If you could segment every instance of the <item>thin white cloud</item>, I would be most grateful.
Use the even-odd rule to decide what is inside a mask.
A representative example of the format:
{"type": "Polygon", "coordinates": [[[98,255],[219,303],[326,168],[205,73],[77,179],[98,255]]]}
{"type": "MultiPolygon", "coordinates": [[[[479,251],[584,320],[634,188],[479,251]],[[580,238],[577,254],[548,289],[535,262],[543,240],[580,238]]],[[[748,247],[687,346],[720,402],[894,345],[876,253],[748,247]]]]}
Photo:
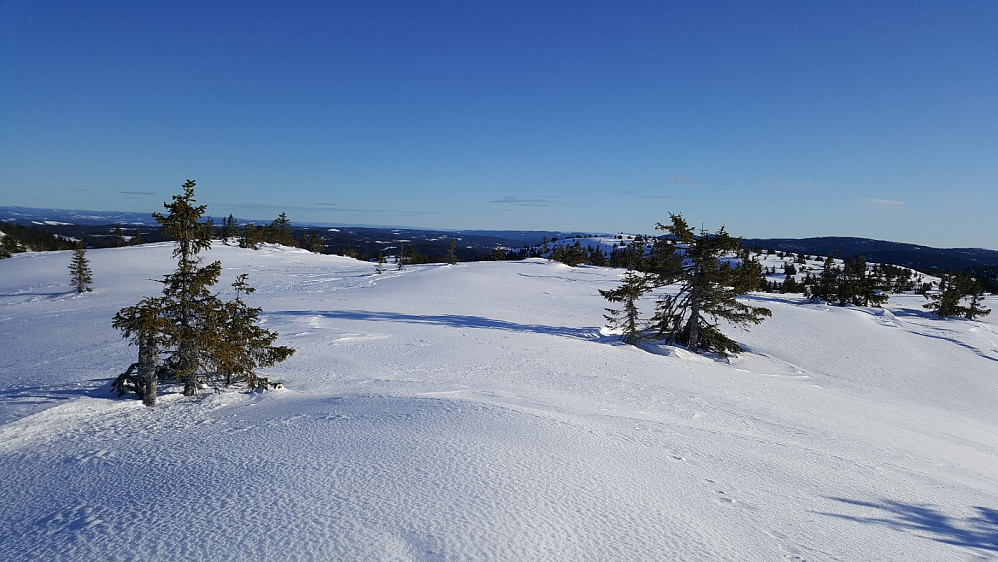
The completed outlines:
{"type": "Polygon", "coordinates": [[[546,198],[527,199],[511,196],[504,196],[499,199],[490,201],[490,203],[518,206],[527,206],[542,207],[551,205],[552,201],[546,198]]]}
{"type": "Polygon", "coordinates": [[[905,202],[901,201],[894,200],[878,199],[872,198],[870,199],[862,199],[861,203],[872,206],[889,207],[900,207],[905,205],[905,202]]]}

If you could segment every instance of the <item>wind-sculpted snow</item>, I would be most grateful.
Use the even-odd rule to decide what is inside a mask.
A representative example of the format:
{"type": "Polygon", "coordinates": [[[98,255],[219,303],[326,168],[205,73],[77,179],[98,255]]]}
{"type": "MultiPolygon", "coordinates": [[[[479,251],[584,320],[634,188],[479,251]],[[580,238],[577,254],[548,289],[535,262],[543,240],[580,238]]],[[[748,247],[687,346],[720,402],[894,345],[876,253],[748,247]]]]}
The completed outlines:
{"type": "Polygon", "coordinates": [[[998,330],[994,319],[941,321],[923,313],[921,296],[894,296],[886,309],[826,307],[789,296],[750,296],[773,310],[773,317],[749,332],[732,332],[749,351],[724,362],[649,343],[643,350],[621,344],[600,325],[605,304],[596,290],[617,285],[621,270],[571,267],[544,261],[417,266],[376,276],[372,264],[272,247],[255,251],[216,246],[207,257],[223,261],[223,284],[246,272],[257,289],[249,303],[263,308],[262,320],[298,353],[265,374],[286,384],[283,390],[249,394],[233,391],[188,398],[166,388],[156,409],[110,393],[108,382],[134,360],[135,352],[109,325],[114,312],[160,290],[157,280],[170,269],[170,244],[89,251],[96,292],[76,297],[69,286],[69,252],[19,255],[0,262],[0,560],[790,560],[972,560],[998,557],[998,413],[998,330]]]}

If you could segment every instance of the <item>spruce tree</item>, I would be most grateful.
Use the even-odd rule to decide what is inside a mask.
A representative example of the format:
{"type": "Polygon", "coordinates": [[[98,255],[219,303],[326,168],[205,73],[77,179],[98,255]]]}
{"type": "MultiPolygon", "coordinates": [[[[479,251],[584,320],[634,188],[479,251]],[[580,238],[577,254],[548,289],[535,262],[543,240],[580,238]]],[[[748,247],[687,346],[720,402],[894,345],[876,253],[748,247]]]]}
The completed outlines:
{"type": "Polygon", "coordinates": [[[622,309],[606,308],[604,317],[608,323],[608,328],[622,331],[621,340],[630,345],[636,345],[640,340],[644,325],[640,319],[638,305],[638,300],[652,288],[648,279],[644,274],[629,269],[622,278],[622,285],[614,290],[599,290],[600,294],[608,301],[612,303],[621,303],[622,309]]]}
{"type": "Polygon", "coordinates": [[[325,239],[317,234],[314,230],[309,233],[308,243],[308,247],[309,251],[319,254],[323,253],[325,249],[325,239]]]}
{"type": "Polygon", "coordinates": [[[458,259],[456,253],[456,243],[455,239],[451,236],[449,247],[447,252],[444,258],[446,263],[450,265],[457,265],[458,259]]]}
{"type": "Polygon", "coordinates": [[[656,228],[667,232],[668,236],[659,238],[647,260],[649,270],[655,277],[655,286],[677,285],[677,292],[663,295],[657,302],[657,311],[652,320],[659,335],[669,341],[685,345],[692,351],[706,350],[721,353],[742,351],[739,345],[721,332],[718,326],[720,319],[742,327],[762,322],[763,318],[772,315],[768,309],[746,305],[735,300],[751,285],[749,277],[758,279],[759,270],[753,265],[740,271],[721,259],[736,254],[740,248],[739,238],[730,237],[722,226],[714,235],[704,230],[697,236],[681,215],[670,214],[671,225],[658,224],[656,228]]]}
{"type": "Polygon", "coordinates": [[[239,231],[236,221],[233,215],[231,213],[223,222],[220,235],[223,243],[227,244],[229,243],[229,239],[238,235],[239,231]]]}
{"type": "Polygon", "coordinates": [[[159,380],[159,350],[163,343],[163,335],[169,327],[162,315],[162,300],[157,298],[146,298],[134,306],[124,308],[117,313],[111,325],[123,332],[123,336],[131,339],[130,344],[139,346],[138,361],[129,367],[112,385],[122,395],[129,390],[138,393],[144,404],[151,407],[156,405],[159,380]],[[132,371],[137,371],[136,375],[132,377],[132,371]]]}
{"type": "Polygon", "coordinates": [[[69,267],[71,274],[71,280],[75,291],[79,294],[86,292],[91,292],[90,284],[92,283],[92,272],[89,266],[89,262],[86,256],[86,250],[81,242],[74,251],[72,259],[69,267]]]}
{"type": "Polygon", "coordinates": [[[166,337],[167,346],[174,351],[166,360],[166,364],[175,377],[185,383],[184,395],[196,394],[200,382],[200,375],[209,366],[210,346],[207,336],[212,330],[212,311],[218,308],[220,303],[210,289],[217,281],[221,272],[221,263],[217,261],[202,267],[199,253],[211,247],[211,239],[203,224],[198,221],[206,209],[205,205],[195,206],[194,192],[195,182],[189,179],[183,186],[184,194],[173,196],[173,202],[163,206],[169,210],[169,214],[154,213],[153,217],[161,226],[162,232],[176,240],[173,255],[178,260],[176,272],[165,277],[163,306],[162,313],[170,324],[166,337]]]}
{"type": "Polygon", "coordinates": [[[834,258],[830,255],[824,261],[822,270],[817,278],[808,286],[809,288],[807,295],[812,301],[823,301],[831,304],[838,294],[838,281],[841,271],[835,264],[834,258]]]}
{"type": "Polygon", "coordinates": [[[199,252],[210,248],[212,231],[199,221],[205,210],[205,205],[194,206],[194,181],[188,180],[183,186],[184,194],[173,196],[173,203],[163,203],[169,214],[153,213],[164,233],[176,240],[173,255],[177,260],[177,269],[163,279],[163,296],[156,299],[146,299],[135,306],[122,309],[115,318],[113,325],[140,346],[140,360],[136,365],[140,374],[137,382],[130,376],[131,368],[116,381],[116,388],[137,387],[144,398],[151,392],[155,402],[155,382],[149,382],[149,368],[154,371],[153,379],[176,379],[184,383],[184,395],[194,395],[202,384],[224,380],[225,385],[237,380],[249,382],[251,387],[260,385],[253,369],[284,360],[294,351],[289,348],[272,346],[278,335],[257,326],[259,309],[247,307],[241,295],[253,292],[242,275],[235,282],[236,300],[227,303],[220,300],[212,291],[222,271],[218,260],[202,267],[199,252]],[[161,349],[167,354],[161,365],[150,367],[158,356],[161,349]]]}
{"type": "Polygon", "coordinates": [[[248,306],[242,299],[242,295],[251,293],[256,290],[247,283],[248,274],[240,274],[232,285],[236,294],[235,299],[224,304],[220,310],[222,325],[213,353],[217,371],[224,379],[225,384],[229,385],[238,380],[246,381],[250,388],[266,388],[269,383],[267,379],[259,377],[254,371],[258,368],[271,366],[286,359],[294,353],[294,349],[284,346],[273,346],[278,334],[262,328],[258,325],[261,308],[248,306]]]}

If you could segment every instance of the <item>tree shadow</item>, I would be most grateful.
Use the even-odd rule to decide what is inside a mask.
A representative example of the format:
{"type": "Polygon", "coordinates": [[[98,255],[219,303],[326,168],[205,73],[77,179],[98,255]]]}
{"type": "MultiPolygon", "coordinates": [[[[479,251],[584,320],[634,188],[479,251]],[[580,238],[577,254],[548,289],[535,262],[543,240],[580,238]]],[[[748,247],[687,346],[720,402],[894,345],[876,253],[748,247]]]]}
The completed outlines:
{"type": "Polygon", "coordinates": [[[109,398],[113,396],[108,379],[93,379],[74,383],[68,383],[60,385],[11,387],[0,390],[0,425],[25,417],[76,398],[84,397],[101,398],[109,398]]]}
{"type": "Polygon", "coordinates": [[[903,532],[911,532],[928,539],[948,544],[998,552],[998,510],[979,506],[972,507],[976,515],[964,518],[959,518],[948,516],[935,506],[911,504],[885,499],[877,503],[837,497],[828,498],[848,505],[876,510],[873,514],[866,516],[819,512],[820,514],[865,524],[879,525],[903,532]]]}
{"type": "Polygon", "coordinates": [[[40,291],[34,292],[22,292],[0,293],[0,298],[25,297],[29,299],[46,300],[50,300],[70,296],[76,294],[74,291],[64,291],[44,292],[40,291]]]}
{"type": "Polygon", "coordinates": [[[393,312],[353,310],[342,310],[340,311],[284,311],[268,313],[268,316],[319,316],[332,319],[424,324],[462,328],[496,330],[534,333],[588,341],[616,341],[617,338],[603,335],[598,327],[577,328],[518,323],[475,316],[451,314],[429,315],[406,314],[393,312]]]}

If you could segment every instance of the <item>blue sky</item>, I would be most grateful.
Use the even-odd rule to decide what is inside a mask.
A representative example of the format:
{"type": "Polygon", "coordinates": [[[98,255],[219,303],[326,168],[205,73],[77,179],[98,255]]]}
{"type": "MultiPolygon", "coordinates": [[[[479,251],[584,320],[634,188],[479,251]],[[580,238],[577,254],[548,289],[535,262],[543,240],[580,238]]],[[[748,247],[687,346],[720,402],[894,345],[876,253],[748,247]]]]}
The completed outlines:
{"type": "Polygon", "coordinates": [[[437,228],[536,229],[600,232],[649,232],[672,211],[694,223],[748,237],[860,236],[940,246],[998,246],[998,4],[992,1],[888,2],[250,2],[80,2],[0,0],[0,205],[156,212],[188,177],[198,180],[198,197],[213,215],[271,219],[284,210],[293,222],[398,225],[437,228]]]}

